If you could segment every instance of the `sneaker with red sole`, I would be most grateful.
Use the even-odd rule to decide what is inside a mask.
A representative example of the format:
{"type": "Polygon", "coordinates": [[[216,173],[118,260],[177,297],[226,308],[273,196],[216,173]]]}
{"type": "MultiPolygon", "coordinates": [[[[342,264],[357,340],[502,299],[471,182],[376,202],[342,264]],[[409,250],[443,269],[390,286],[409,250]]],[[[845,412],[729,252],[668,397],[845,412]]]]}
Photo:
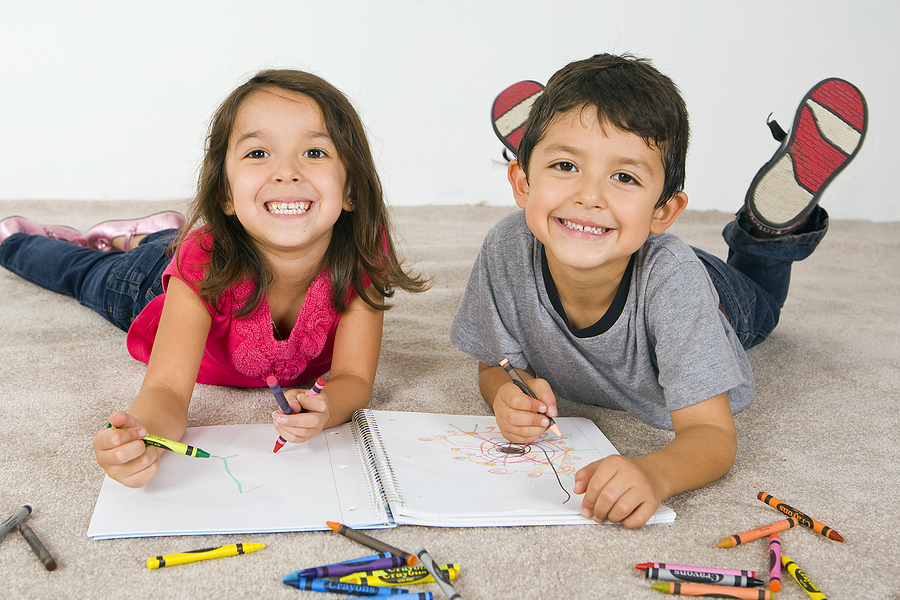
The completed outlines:
{"type": "MultiPolygon", "coordinates": [[[[544,88],[541,84],[534,81],[527,80],[518,82],[506,88],[495,99],[492,106],[492,125],[495,133],[506,148],[516,154],[532,104],[542,92],[544,88]]],[[[504,157],[509,159],[504,149],[504,157]]]]}
{"type": "Polygon", "coordinates": [[[745,200],[745,211],[754,227],[764,234],[774,236],[788,234],[801,227],[818,202],[823,191],[828,185],[859,152],[866,134],[868,113],[865,98],[853,84],[838,78],[830,78],[820,82],[807,93],[797,110],[789,136],[772,158],[757,173],[748,190],[745,200]]]}

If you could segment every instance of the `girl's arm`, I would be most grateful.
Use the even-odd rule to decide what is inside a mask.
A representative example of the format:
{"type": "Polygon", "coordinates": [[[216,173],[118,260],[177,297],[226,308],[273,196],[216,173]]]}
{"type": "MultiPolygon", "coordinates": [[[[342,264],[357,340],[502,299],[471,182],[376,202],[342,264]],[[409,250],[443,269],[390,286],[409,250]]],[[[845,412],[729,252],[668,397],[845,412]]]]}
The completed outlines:
{"type": "Polygon", "coordinates": [[[103,429],[94,437],[94,447],[97,461],[112,478],[130,487],[141,487],[155,475],[161,450],[144,444],[141,440],[148,433],[177,441],[183,436],[187,425],[187,413],[211,322],[211,316],[197,295],[182,281],[173,277],[169,281],[159,326],[141,389],[126,413],[117,412],[110,416],[110,424],[119,429],[103,429]]]}
{"type": "Polygon", "coordinates": [[[723,393],[709,399],[671,413],[675,438],[661,450],[638,458],[630,458],[614,455],[588,465],[576,474],[575,494],[585,494],[582,504],[582,516],[600,521],[620,522],[627,527],[638,527],[646,523],[663,501],[670,496],[707,485],[725,475],[734,463],[737,449],[737,437],[727,393],[723,393]]]}
{"type": "MultiPolygon", "coordinates": [[[[285,415],[280,412],[272,413],[277,431],[287,442],[298,443],[309,440],[322,430],[347,422],[355,411],[366,407],[371,397],[381,345],[384,313],[367,305],[360,297],[355,297],[341,317],[336,332],[330,378],[324,390],[318,396],[308,397],[303,390],[289,390],[285,392],[295,414],[285,415]],[[300,412],[301,408],[309,412],[300,412]]],[[[370,298],[379,298],[371,286],[367,291],[370,298]]]]}

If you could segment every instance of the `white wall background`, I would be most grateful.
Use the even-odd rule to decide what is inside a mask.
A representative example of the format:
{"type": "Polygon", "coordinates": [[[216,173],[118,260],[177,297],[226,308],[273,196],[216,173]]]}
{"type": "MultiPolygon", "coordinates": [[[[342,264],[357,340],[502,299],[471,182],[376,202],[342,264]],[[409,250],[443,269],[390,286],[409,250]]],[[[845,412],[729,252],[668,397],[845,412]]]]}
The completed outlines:
{"type": "Polygon", "coordinates": [[[262,67],[289,67],[315,71],[349,94],[365,120],[391,203],[398,205],[512,203],[490,121],[490,103],[505,86],[523,79],[545,80],[565,63],[600,52],[630,52],[649,57],[681,86],[694,122],[686,188],[694,209],[737,210],[752,176],[777,148],[764,123],[770,111],[787,128],[802,97],[813,84],[828,76],[844,77],[864,90],[870,110],[870,128],[861,154],[829,188],[823,203],[835,218],[900,221],[895,144],[900,137],[900,45],[897,26],[900,4],[890,1],[757,0],[753,2],[644,0],[488,1],[261,0],[257,2],[158,0],[152,2],[0,0],[0,199],[183,199],[192,195],[208,118],[231,89],[262,67]]]}

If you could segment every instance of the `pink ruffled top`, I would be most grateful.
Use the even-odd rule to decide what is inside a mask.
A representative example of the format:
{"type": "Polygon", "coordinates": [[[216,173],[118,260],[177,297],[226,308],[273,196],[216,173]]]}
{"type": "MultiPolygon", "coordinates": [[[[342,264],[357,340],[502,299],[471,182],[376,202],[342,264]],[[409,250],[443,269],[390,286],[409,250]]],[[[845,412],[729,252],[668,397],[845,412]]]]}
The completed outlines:
{"type": "MultiPolygon", "coordinates": [[[[235,318],[231,313],[253,289],[250,281],[231,286],[218,300],[220,310],[216,311],[211,304],[204,302],[213,318],[197,379],[198,383],[243,387],[266,387],[266,377],[273,375],[284,385],[293,385],[311,381],[330,370],[335,334],[341,314],[334,310],[329,273],[324,269],[312,282],[291,333],[286,340],[275,339],[269,304],[264,296],[259,308],[247,317],[235,318]]],[[[196,282],[201,280],[208,254],[200,247],[210,248],[213,242],[211,234],[204,233],[186,240],[179,251],[179,261],[172,260],[162,275],[164,293],[152,300],[132,324],[127,334],[127,346],[131,355],[144,363],[148,362],[158,328],[169,277],[179,278],[196,291],[196,282]]],[[[348,302],[356,295],[352,288],[348,293],[348,302]]]]}

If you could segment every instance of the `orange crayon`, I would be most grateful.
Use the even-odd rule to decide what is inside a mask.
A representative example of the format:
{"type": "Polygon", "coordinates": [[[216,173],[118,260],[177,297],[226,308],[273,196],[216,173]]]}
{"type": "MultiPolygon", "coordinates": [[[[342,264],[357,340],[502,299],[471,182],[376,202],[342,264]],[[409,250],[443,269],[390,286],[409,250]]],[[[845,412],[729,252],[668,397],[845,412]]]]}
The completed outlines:
{"type": "Polygon", "coordinates": [[[665,593],[672,594],[694,596],[708,596],[722,598],[731,598],[743,600],[771,600],[772,596],[771,591],[763,588],[752,588],[726,587],[715,585],[667,582],[669,583],[658,583],[651,585],[652,589],[665,593]]]}
{"type": "Polygon", "coordinates": [[[799,525],[797,518],[790,517],[786,519],[742,533],[733,535],[726,538],[716,545],[720,548],[730,548],[737,545],[773,534],[799,525]]]}
{"type": "Polygon", "coordinates": [[[796,518],[800,524],[810,528],[828,538],[840,542],[844,542],[844,538],[837,532],[831,528],[814,519],[764,492],[758,492],[758,499],[787,515],[796,518]]]}

